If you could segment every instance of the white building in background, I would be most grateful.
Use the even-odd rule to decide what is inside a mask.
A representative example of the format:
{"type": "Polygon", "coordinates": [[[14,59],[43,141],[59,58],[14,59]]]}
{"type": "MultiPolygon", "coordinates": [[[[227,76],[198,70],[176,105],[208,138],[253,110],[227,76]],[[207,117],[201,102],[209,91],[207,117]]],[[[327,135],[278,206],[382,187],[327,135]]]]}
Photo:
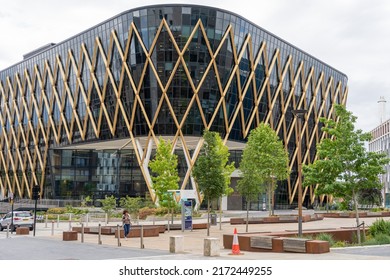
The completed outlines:
{"type": "MultiPolygon", "coordinates": [[[[379,106],[380,120],[380,125],[371,131],[372,139],[369,143],[369,151],[374,152],[385,152],[390,158],[390,119],[387,118],[386,113],[386,102],[385,97],[381,96],[378,102],[379,106]]],[[[382,175],[381,181],[384,187],[383,191],[385,199],[385,206],[390,208],[390,164],[385,166],[386,173],[382,175]]]]}

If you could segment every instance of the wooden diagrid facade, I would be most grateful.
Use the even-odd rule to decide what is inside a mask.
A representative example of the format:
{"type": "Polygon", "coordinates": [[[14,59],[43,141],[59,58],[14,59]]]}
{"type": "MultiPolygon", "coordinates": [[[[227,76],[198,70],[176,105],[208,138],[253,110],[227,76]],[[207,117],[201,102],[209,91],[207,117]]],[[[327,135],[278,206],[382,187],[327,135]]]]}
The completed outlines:
{"type": "MultiPolygon", "coordinates": [[[[180,184],[182,189],[197,189],[190,175],[202,144],[201,135],[204,129],[218,131],[233,151],[235,143],[244,143],[251,130],[261,122],[269,123],[283,141],[290,157],[291,176],[286,182],[280,182],[279,189],[287,204],[293,204],[297,195],[297,130],[291,109],[308,109],[302,125],[302,160],[304,164],[314,162],[316,155],[316,146],[325,135],[321,131],[320,117],[334,118],[333,104],[346,104],[348,90],[345,75],[235,14],[214,8],[188,5],[157,5],[128,11],[63,42],[49,47],[0,72],[0,195],[7,197],[11,192],[20,197],[31,197],[31,188],[38,184],[44,197],[55,196],[56,174],[54,151],[81,144],[126,139],[126,149],[130,149],[144,183],[152,199],[155,197],[149,174],[148,163],[160,135],[167,137],[174,143],[175,152],[179,150],[183,158],[183,170],[180,184]],[[51,185],[53,192],[47,195],[46,188],[51,185]]],[[[303,195],[310,204],[315,200],[313,188],[306,188],[303,195]]]]}

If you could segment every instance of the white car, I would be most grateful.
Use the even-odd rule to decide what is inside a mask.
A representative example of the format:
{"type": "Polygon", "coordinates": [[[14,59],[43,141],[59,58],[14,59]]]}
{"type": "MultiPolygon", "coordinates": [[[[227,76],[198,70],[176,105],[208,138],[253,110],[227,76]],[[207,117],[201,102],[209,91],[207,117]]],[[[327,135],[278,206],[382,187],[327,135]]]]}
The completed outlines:
{"type": "Polygon", "coordinates": [[[27,227],[31,230],[33,230],[34,223],[33,216],[30,212],[26,211],[13,211],[13,224],[12,221],[12,212],[7,213],[4,217],[0,219],[0,231],[3,231],[3,229],[7,229],[8,224],[11,230],[11,231],[15,231],[17,227],[27,227]]]}

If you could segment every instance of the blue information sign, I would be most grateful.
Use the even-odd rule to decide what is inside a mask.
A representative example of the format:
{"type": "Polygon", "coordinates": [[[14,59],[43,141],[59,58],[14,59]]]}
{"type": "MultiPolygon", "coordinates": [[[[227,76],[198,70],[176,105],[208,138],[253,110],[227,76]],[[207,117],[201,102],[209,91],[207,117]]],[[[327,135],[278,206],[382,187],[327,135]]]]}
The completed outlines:
{"type": "MultiPolygon", "coordinates": [[[[188,200],[182,200],[182,224],[184,225],[184,229],[187,230],[192,230],[192,201],[188,200]]],[[[183,230],[183,227],[182,228],[183,230]]]]}

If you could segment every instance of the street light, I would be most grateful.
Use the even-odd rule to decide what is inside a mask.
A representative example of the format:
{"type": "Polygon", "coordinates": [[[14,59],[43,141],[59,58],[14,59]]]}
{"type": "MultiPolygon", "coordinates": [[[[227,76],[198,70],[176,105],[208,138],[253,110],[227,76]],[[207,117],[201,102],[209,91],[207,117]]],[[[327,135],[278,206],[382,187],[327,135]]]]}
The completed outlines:
{"type": "Polygon", "coordinates": [[[298,236],[301,237],[302,235],[302,168],[301,147],[301,130],[302,120],[308,111],[309,110],[302,109],[298,110],[292,110],[292,112],[297,119],[298,117],[298,135],[297,139],[298,151],[298,201],[298,236]]]}

